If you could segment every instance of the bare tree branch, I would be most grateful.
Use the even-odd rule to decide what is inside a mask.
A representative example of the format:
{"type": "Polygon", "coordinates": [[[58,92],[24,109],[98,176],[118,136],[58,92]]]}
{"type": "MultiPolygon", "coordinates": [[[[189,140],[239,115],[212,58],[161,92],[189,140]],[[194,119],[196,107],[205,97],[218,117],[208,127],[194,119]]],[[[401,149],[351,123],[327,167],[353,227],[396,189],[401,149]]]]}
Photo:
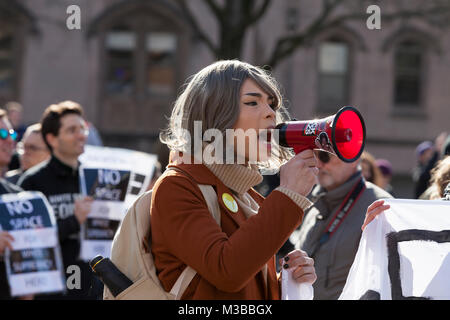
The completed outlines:
{"type": "Polygon", "coordinates": [[[223,23],[224,21],[224,8],[222,8],[213,0],[204,0],[204,1],[208,6],[213,13],[220,22],[223,23]]]}
{"type": "Polygon", "coordinates": [[[294,34],[294,35],[279,38],[266,65],[270,66],[272,68],[281,60],[292,53],[293,51],[308,40],[324,30],[324,26],[326,21],[330,16],[338,5],[343,1],[341,0],[336,0],[332,1],[328,1],[324,4],[323,9],[319,17],[312,22],[303,32],[294,34]]]}
{"type": "MultiPolygon", "coordinates": [[[[324,31],[351,21],[364,20],[369,17],[365,10],[372,1],[378,4],[387,3],[385,10],[383,8],[382,23],[398,19],[422,19],[431,25],[438,26],[450,25],[450,0],[430,0],[426,1],[420,0],[397,0],[392,2],[371,0],[322,0],[321,12],[305,27],[300,32],[279,37],[269,56],[267,63],[271,68],[275,67],[279,62],[290,55],[300,47],[306,45],[324,31]]],[[[214,42],[215,37],[209,35],[208,30],[202,30],[197,19],[189,7],[187,0],[175,0],[178,4],[201,41],[205,43],[209,50],[219,59],[241,58],[243,43],[249,28],[261,19],[267,12],[274,2],[270,0],[203,0],[204,5],[208,8],[218,24],[218,40],[214,42]]]]}
{"type": "Polygon", "coordinates": [[[247,25],[249,26],[260,20],[261,18],[266,12],[272,1],[270,0],[264,0],[264,1],[258,10],[256,10],[252,16],[248,24],[247,25]]]}
{"type": "MultiPolygon", "coordinates": [[[[284,58],[288,56],[292,53],[299,47],[316,36],[321,32],[343,24],[348,21],[357,20],[364,20],[368,18],[367,12],[352,12],[348,14],[342,14],[336,17],[332,17],[333,12],[339,4],[344,2],[341,0],[324,0],[324,8],[320,16],[311,23],[303,32],[287,37],[280,38],[277,42],[267,63],[268,66],[273,67],[284,58]]],[[[401,9],[397,11],[387,12],[383,12],[382,21],[391,21],[398,19],[422,18],[427,20],[434,16],[449,14],[450,10],[450,4],[448,1],[432,7],[407,9],[401,9]]]]}
{"type": "Polygon", "coordinates": [[[189,23],[190,23],[196,34],[200,39],[200,40],[204,42],[209,49],[210,51],[216,55],[218,54],[218,50],[217,48],[209,37],[203,31],[198,24],[196,19],[186,3],[186,0],[175,0],[178,4],[183,12],[189,23]]]}

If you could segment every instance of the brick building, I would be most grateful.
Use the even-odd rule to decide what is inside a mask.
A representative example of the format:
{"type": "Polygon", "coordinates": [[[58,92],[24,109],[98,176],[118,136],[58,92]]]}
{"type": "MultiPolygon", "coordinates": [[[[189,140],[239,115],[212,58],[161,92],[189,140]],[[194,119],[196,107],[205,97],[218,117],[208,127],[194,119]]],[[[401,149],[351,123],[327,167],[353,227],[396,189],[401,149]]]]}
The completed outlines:
{"type": "MultiPolygon", "coordinates": [[[[38,121],[43,111],[49,104],[69,99],[79,102],[85,107],[87,117],[99,130],[106,145],[130,148],[165,155],[165,149],[158,143],[158,133],[166,124],[166,120],[180,87],[188,77],[215,60],[206,46],[200,41],[174,3],[168,0],[0,0],[0,105],[12,99],[23,103],[26,123],[38,121]],[[79,5],[81,16],[81,29],[69,30],[66,23],[69,16],[66,9],[73,4],[79,5]]],[[[364,20],[354,21],[324,31],[306,46],[299,49],[275,68],[274,73],[282,86],[292,115],[300,120],[330,115],[344,105],[352,105],[360,110],[365,120],[368,134],[366,149],[377,157],[386,158],[392,162],[395,174],[394,187],[399,197],[410,197],[412,193],[411,171],[415,163],[414,149],[422,140],[433,140],[442,131],[450,131],[450,86],[450,30],[435,27],[413,20],[382,22],[381,30],[369,30],[364,20]]],[[[262,63],[279,37],[304,27],[320,12],[320,0],[278,0],[272,2],[266,15],[252,27],[245,40],[243,60],[256,64],[262,63]]],[[[188,3],[193,7],[201,27],[214,39],[217,29],[214,19],[200,0],[192,0],[188,3]]]]}

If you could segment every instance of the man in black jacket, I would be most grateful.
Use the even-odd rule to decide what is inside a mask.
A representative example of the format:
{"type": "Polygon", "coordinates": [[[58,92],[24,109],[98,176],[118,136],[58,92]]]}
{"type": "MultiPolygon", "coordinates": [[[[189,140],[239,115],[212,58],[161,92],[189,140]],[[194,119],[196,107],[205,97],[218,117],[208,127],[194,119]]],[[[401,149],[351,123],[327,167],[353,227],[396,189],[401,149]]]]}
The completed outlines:
{"type": "Polygon", "coordinates": [[[90,287],[94,280],[92,273],[87,263],[79,260],[80,242],[79,235],[81,226],[86,220],[90,210],[92,198],[80,196],[78,169],[79,165],[78,158],[83,152],[88,133],[87,125],[83,117],[83,111],[80,105],[71,101],[65,101],[55,105],[50,105],[45,111],[41,120],[41,129],[43,138],[51,153],[51,158],[27,171],[19,180],[19,185],[26,190],[41,191],[47,198],[53,208],[57,220],[59,240],[61,245],[62,255],[65,270],[72,265],[79,266],[81,273],[81,288],[68,286],[66,295],[58,295],[44,296],[41,298],[60,299],[95,299],[95,293],[90,294],[90,287]]]}

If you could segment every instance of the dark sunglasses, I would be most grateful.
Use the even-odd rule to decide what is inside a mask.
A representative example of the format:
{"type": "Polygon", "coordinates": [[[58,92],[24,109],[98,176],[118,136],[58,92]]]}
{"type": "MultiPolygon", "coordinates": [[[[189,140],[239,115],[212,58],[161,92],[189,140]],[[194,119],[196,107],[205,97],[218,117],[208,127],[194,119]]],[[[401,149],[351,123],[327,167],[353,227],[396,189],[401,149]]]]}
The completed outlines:
{"type": "Polygon", "coordinates": [[[14,141],[16,141],[17,137],[17,132],[12,129],[8,130],[3,128],[0,128],[0,138],[3,140],[5,140],[9,137],[7,136],[11,136],[11,139],[14,141]]]}
{"type": "Polygon", "coordinates": [[[316,152],[316,156],[321,162],[325,164],[329,162],[331,158],[331,157],[330,153],[323,151],[317,150],[316,152]]]}

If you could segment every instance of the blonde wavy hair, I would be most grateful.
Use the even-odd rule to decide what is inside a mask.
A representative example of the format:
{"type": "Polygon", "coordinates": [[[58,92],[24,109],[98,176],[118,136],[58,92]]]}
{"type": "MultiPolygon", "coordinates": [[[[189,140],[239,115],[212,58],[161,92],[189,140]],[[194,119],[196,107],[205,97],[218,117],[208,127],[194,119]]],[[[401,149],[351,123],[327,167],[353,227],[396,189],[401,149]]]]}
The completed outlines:
{"type": "MultiPolygon", "coordinates": [[[[287,121],[291,118],[284,106],[279,87],[275,79],[267,72],[261,68],[236,60],[222,60],[214,63],[204,68],[187,80],[181,93],[175,103],[167,128],[160,133],[160,141],[167,145],[171,151],[176,151],[186,153],[195,154],[189,137],[194,137],[194,121],[202,121],[202,137],[207,129],[216,129],[220,131],[225,142],[227,128],[231,130],[239,118],[240,110],[240,94],[242,85],[247,78],[252,80],[266,93],[274,98],[277,123],[287,121]]],[[[258,163],[258,167],[271,171],[277,170],[279,166],[293,156],[292,150],[273,144],[271,157],[267,161],[258,163]]]]}
{"type": "Polygon", "coordinates": [[[444,197],[444,191],[446,187],[450,182],[450,156],[446,156],[446,157],[439,161],[436,166],[432,169],[431,174],[430,184],[433,190],[431,196],[430,194],[430,199],[439,199],[444,197]]]}

